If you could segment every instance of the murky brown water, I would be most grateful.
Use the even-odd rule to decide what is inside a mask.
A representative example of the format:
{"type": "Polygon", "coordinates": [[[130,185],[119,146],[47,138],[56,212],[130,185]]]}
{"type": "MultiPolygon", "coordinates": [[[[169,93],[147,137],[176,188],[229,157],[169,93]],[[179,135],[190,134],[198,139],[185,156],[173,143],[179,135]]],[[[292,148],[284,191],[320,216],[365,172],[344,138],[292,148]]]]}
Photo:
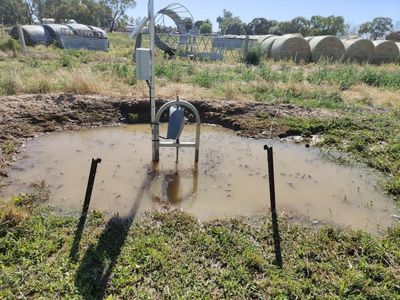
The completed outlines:
{"type": "MultiPolygon", "coordinates": [[[[150,130],[148,125],[101,128],[74,132],[55,133],[43,136],[27,143],[25,157],[17,162],[11,173],[8,194],[26,191],[30,183],[44,179],[50,187],[52,205],[70,209],[81,209],[84,197],[91,158],[101,157],[104,161],[99,165],[90,208],[123,215],[134,214],[165,205],[181,208],[203,220],[241,215],[264,213],[269,205],[266,152],[262,149],[265,142],[238,137],[232,131],[212,126],[202,126],[200,161],[198,167],[194,168],[194,149],[180,149],[180,164],[175,165],[175,149],[161,149],[161,158],[157,168],[150,165],[151,155],[150,130]]],[[[300,214],[318,220],[373,232],[389,226],[396,221],[390,216],[398,213],[395,203],[375,187],[377,178],[359,168],[345,167],[323,159],[317,149],[307,149],[301,145],[272,141],[267,142],[274,147],[277,199],[278,209],[300,214]]],[[[191,139],[194,135],[194,127],[186,127],[182,136],[191,139]]]]}

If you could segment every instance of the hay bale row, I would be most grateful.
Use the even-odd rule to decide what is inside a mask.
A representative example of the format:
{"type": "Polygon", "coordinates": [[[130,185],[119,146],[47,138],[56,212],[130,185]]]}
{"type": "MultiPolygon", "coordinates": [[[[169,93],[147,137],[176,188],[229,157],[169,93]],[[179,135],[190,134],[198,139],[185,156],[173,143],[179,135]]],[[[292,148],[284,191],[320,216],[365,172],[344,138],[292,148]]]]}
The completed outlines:
{"type": "Polygon", "coordinates": [[[301,35],[295,34],[288,34],[281,36],[270,36],[265,38],[261,46],[267,56],[275,60],[287,60],[291,59],[297,62],[303,61],[308,62],[311,56],[311,50],[309,45],[305,39],[301,35]]]}
{"type": "MultiPolygon", "coordinates": [[[[400,60],[400,43],[396,43],[388,40],[373,41],[357,37],[353,37],[341,40],[334,36],[316,36],[303,38],[301,34],[287,34],[282,36],[270,35],[257,35],[249,37],[250,46],[254,46],[259,43],[266,56],[275,60],[293,60],[297,62],[303,61],[306,62],[311,61],[316,62],[323,58],[333,61],[342,60],[346,62],[371,63],[377,64],[392,63],[396,62],[400,60]]],[[[224,40],[233,40],[241,42],[239,46],[243,46],[243,42],[247,36],[224,36],[224,40]]]]}

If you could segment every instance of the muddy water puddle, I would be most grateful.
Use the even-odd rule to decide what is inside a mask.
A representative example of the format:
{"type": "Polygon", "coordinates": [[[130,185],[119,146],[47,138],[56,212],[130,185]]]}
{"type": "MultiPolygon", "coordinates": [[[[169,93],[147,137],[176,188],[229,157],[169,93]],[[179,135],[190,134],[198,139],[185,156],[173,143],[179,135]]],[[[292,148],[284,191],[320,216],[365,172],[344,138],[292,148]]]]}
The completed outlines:
{"type": "MultiPolygon", "coordinates": [[[[122,216],[133,215],[148,210],[166,206],[183,209],[202,220],[265,213],[269,202],[266,154],[262,147],[266,142],[239,137],[229,130],[213,126],[202,126],[199,166],[194,167],[194,149],[180,149],[179,164],[175,165],[175,149],[161,148],[160,162],[156,167],[150,163],[151,155],[150,129],[148,125],[126,126],[101,128],[72,132],[54,133],[42,136],[27,143],[25,156],[17,162],[10,172],[9,185],[6,190],[7,195],[29,191],[30,183],[44,180],[51,190],[50,205],[76,210],[81,209],[86,187],[91,158],[101,157],[102,161],[98,168],[90,208],[122,216]]],[[[302,145],[267,140],[269,145],[274,147],[277,198],[278,209],[321,221],[373,232],[387,227],[397,222],[391,216],[399,214],[393,201],[375,187],[378,177],[360,168],[342,166],[323,159],[318,149],[307,149],[302,145]]],[[[192,140],[194,136],[194,127],[186,126],[181,140],[192,140]]]]}

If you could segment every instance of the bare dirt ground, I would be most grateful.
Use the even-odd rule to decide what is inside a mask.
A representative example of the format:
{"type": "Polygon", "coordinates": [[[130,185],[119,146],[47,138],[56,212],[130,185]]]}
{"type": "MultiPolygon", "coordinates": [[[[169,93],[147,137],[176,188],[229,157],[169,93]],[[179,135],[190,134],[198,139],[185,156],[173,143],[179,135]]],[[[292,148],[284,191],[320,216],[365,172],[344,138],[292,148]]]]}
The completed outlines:
{"type": "MultiPolygon", "coordinates": [[[[118,123],[144,123],[149,122],[149,100],[133,100],[129,98],[113,98],[105,96],[96,96],[61,94],[33,95],[9,96],[0,97],[0,145],[1,149],[0,164],[0,172],[1,176],[7,176],[7,166],[15,159],[14,154],[18,152],[24,140],[48,132],[70,130],[87,127],[107,125],[118,123]]],[[[241,135],[249,137],[264,138],[282,137],[290,134],[289,129],[273,121],[284,116],[293,116],[305,118],[320,117],[332,117],[332,112],[320,109],[313,110],[290,104],[272,105],[235,101],[195,101],[191,101],[200,112],[202,122],[221,125],[236,131],[241,135]]],[[[157,100],[157,107],[161,106],[167,100],[157,100]]]]}

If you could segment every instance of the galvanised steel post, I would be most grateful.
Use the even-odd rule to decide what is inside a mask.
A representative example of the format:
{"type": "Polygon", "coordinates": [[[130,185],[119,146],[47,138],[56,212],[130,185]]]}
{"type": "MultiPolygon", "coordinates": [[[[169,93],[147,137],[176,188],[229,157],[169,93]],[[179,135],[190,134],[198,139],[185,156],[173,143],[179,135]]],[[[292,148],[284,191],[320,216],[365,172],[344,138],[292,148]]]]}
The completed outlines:
{"type": "Polygon", "coordinates": [[[158,161],[157,148],[156,143],[157,135],[156,137],[155,123],[154,125],[156,112],[155,109],[155,78],[154,74],[155,54],[155,30],[154,7],[154,0],[149,0],[148,5],[149,25],[150,45],[151,67],[150,93],[151,113],[151,120],[152,142],[152,159],[154,162],[158,161]]]}

